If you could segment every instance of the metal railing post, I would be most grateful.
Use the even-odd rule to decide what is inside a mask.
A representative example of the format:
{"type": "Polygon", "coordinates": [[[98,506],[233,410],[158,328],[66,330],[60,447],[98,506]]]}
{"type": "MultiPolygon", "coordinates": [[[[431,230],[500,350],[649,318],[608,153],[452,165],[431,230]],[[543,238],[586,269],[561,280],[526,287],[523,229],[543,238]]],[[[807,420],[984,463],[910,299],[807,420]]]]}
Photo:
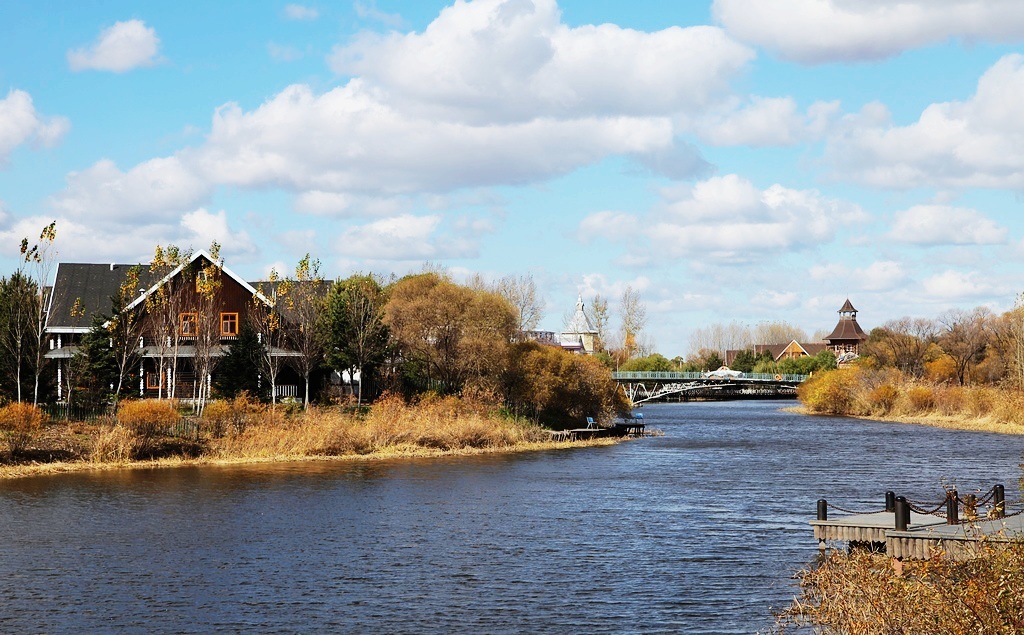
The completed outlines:
{"type": "Polygon", "coordinates": [[[954,525],[959,524],[959,515],[958,494],[957,490],[954,489],[947,492],[946,506],[947,508],[947,525],[954,525]]]}
{"type": "Polygon", "coordinates": [[[893,491],[887,491],[885,494],[885,512],[895,512],[895,502],[896,496],[893,491]]]}
{"type": "Polygon", "coordinates": [[[895,523],[895,529],[898,531],[906,531],[909,525],[910,509],[904,496],[897,496],[894,501],[895,523]]]}
{"type": "Polygon", "coordinates": [[[824,499],[819,499],[817,502],[817,521],[827,521],[828,517],[827,501],[824,499]]]}

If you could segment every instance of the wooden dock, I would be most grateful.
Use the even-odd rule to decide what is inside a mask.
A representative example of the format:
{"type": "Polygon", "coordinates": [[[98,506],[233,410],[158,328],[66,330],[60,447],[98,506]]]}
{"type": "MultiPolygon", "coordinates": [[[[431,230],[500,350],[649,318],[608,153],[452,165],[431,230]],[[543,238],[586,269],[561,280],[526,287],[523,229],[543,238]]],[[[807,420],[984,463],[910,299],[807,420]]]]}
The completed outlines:
{"type": "Polygon", "coordinates": [[[934,552],[940,551],[950,558],[959,560],[968,559],[976,555],[987,546],[995,544],[1005,544],[1011,541],[1024,539],[1024,514],[1006,518],[978,520],[954,525],[949,525],[944,523],[919,527],[908,527],[907,531],[890,530],[886,534],[886,552],[895,558],[911,560],[928,560],[934,552]]]}
{"type": "Polygon", "coordinates": [[[886,511],[859,513],[844,510],[848,515],[828,519],[828,502],[822,499],[818,501],[818,519],[810,521],[820,549],[824,550],[831,542],[846,542],[851,547],[866,547],[878,551],[883,551],[898,560],[925,560],[940,552],[952,559],[966,559],[972,557],[988,546],[1024,539],[1024,512],[1007,513],[1003,485],[997,485],[980,500],[974,494],[962,499],[954,489],[946,492],[946,500],[930,510],[916,507],[902,497],[896,497],[893,492],[886,492],[886,511]],[[991,508],[986,512],[981,506],[991,502],[991,508]],[[938,513],[945,506],[945,515],[938,513]],[[961,508],[965,517],[961,522],[961,508]]]}
{"type": "MultiPolygon", "coordinates": [[[[814,536],[819,542],[819,547],[824,549],[827,542],[835,542],[887,544],[888,532],[896,530],[895,513],[879,512],[846,516],[830,520],[815,520],[810,523],[814,529],[814,536]]],[[[945,524],[945,518],[911,512],[910,524],[915,530],[920,527],[928,527],[945,524]]]]}

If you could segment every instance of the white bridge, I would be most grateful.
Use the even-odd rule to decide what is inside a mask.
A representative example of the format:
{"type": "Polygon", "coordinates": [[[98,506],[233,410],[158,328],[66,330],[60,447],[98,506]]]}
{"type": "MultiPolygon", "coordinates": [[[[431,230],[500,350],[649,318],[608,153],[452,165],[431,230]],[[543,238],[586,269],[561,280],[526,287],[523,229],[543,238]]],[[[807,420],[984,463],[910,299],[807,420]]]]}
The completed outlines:
{"type": "Polygon", "coordinates": [[[757,373],[741,373],[734,371],[715,371],[708,373],[682,372],[613,372],[612,376],[623,388],[626,394],[634,404],[663,399],[675,395],[681,399],[694,398],[714,399],[773,398],[795,396],[797,386],[807,379],[809,375],[757,373]]]}

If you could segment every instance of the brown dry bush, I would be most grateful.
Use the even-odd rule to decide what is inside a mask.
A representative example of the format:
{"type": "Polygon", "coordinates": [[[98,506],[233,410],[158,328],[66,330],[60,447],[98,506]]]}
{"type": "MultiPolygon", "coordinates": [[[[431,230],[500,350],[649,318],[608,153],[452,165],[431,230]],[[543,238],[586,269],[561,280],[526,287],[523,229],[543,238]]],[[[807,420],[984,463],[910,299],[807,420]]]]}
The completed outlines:
{"type": "Polygon", "coordinates": [[[912,386],[905,394],[907,403],[906,414],[925,414],[931,411],[935,406],[936,400],[933,388],[929,386],[912,386]]]}
{"type": "Polygon", "coordinates": [[[12,456],[24,453],[49,419],[48,415],[31,404],[15,402],[0,408],[0,429],[5,433],[9,450],[12,456]]]}
{"type": "Polygon", "coordinates": [[[1024,632],[1024,544],[1012,543],[1005,547],[988,545],[978,558],[957,562],[937,556],[926,562],[905,562],[902,576],[897,574],[887,556],[854,549],[852,553],[834,552],[819,566],[799,573],[801,593],[779,617],[778,633],[803,631],[810,625],[815,632],[871,635],[885,633],[943,633],[955,635],[1024,632]]]}
{"type": "Polygon", "coordinates": [[[891,384],[886,383],[876,387],[871,391],[868,397],[869,406],[873,414],[877,414],[884,415],[890,413],[894,408],[900,396],[899,390],[891,384]]]}
{"type": "Polygon", "coordinates": [[[180,414],[172,402],[165,400],[148,400],[140,400],[122,401],[118,408],[117,415],[117,422],[135,435],[135,443],[134,456],[138,457],[150,454],[155,446],[157,439],[168,434],[169,430],[181,419],[180,414]]]}
{"type": "Polygon", "coordinates": [[[1014,391],[1003,391],[994,408],[994,417],[1000,422],[1019,425],[1024,424],[1024,394],[1014,391]]]}
{"type": "Polygon", "coordinates": [[[965,389],[959,386],[944,385],[936,387],[935,393],[935,406],[937,411],[943,415],[952,416],[965,412],[966,406],[965,389]]]}
{"type": "Polygon", "coordinates": [[[233,398],[213,401],[207,404],[203,412],[202,419],[213,437],[221,437],[230,429],[236,432],[244,432],[249,425],[262,421],[267,409],[264,405],[253,399],[244,391],[233,398]]]}
{"type": "Polygon", "coordinates": [[[798,390],[798,396],[802,403],[814,412],[841,415],[851,415],[862,414],[856,406],[861,380],[861,370],[855,367],[851,367],[817,373],[801,384],[798,390]]]}
{"type": "Polygon", "coordinates": [[[93,445],[88,455],[90,462],[101,463],[113,462],[117,463],[131,461],[135,456],[138,443],[136,434],[125,426],[110,421],[105,425],[100,425],[94,439],[93,445]]]}

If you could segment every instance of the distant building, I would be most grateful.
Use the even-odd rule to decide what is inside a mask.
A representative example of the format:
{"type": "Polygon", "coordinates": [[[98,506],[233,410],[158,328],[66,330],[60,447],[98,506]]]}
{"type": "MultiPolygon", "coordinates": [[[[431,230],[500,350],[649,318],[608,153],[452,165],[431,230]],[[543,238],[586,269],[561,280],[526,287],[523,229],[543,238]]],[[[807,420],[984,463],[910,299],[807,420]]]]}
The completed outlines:
{"type": "Polygon", "coordinates": [[[860,344],[869,338],[863,330],[857,322],[857,311],[848,298],[839,311],[840,319],[834,330],[825,340],[838,359],[843,357],[858,356],[860,344]]]}
{"type": "Polygon", "coordinates": [[[598,331],[593,325],[585,311],[582,296],[578,296],[575,313],[560,336],[559,343],[562,348],[571,352],[590,355],[594,353],[598,331]]]}
{"type": "Polygon", "coordinates": [[[579,354],[592,355],[595,351],[598,332],[585,312],[582,297],[578,296],[575,312],[563,332],[557,334],[551,331],[528,331],[523,334],[529,339],[545,345],[558,346],[567,351],[579,354]]]}
{"type": "MultiPolygon", "coordinates": [[[[794,340],[787,344],[755,344],[752,349],[755,355],[768,351],[776,362],[786,359],[793,359],[808,356],[814,356],[827,349],[834,353],[839,363],[849,362],[858,357],[860,344],[869,337],[856,321],[857,311],[848,298],[839,311],[840,319],[833,332],[821,342],[798,342],[794,340]]],[[[725,364],[730,367],[742,350],[727,350],[725,364]]]]}

